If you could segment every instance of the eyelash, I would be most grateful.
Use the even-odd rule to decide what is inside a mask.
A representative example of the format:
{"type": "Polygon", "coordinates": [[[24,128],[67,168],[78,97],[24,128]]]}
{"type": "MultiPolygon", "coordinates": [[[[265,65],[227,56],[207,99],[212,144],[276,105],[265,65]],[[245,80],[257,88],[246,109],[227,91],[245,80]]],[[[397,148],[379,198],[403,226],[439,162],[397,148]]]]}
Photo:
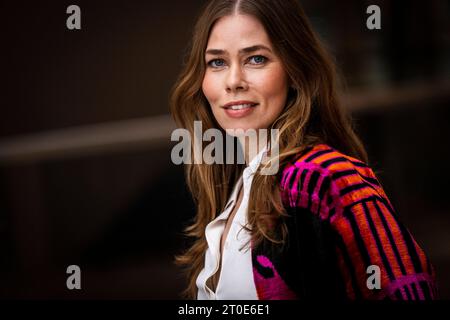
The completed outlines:
{"type": "MultiPolygon", "coordinates": [[[[255,56],[251,56],[246,60],[247,62],[254,58],[258,57],[259,58],[263,58],[263,62],[259,63],[251,63],[254,65],[262,65],[268,61],[268,58],[262,55],[253,55],[255,56]]],[[[224,61],[223,59],[217,58],[215,59],[213,59],[208,62],[207,65],[208,66],[212,68],[219,68],[223,66],[213,66],[213,63],[217,61],[224,61]]]]}

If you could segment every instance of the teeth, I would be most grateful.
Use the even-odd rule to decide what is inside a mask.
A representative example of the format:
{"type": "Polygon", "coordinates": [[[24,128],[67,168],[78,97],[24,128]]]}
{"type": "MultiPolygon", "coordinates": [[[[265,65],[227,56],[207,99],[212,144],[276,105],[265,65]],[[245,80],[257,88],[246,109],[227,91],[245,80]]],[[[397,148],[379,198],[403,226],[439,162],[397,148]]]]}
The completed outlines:
{"type": "Polygon", "coordinates": [[[254,104],[241,104],[239,105],[234,105],[230,107],[230,109],[235,110],[239,110],[250,107],[254,104]]]}

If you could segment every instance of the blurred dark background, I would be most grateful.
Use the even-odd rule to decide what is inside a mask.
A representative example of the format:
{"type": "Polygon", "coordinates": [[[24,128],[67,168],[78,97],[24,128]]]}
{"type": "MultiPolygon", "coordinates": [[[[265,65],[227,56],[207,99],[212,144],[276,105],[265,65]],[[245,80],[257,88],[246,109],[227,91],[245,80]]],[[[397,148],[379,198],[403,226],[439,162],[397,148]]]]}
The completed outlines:
{"type": "MultiPolygon", "coordinates": [[[[182,64],[192,27],[203,1],[194,0],[134,1],[78,1],[0,2],[1,61],[0,175],[0,298],[177,299],[185,281],[173,263],[173,255],[186,245],[181,232],[193,214],[194,208],[185,184],[182,167],[172,164],[170,134],[175,127],[168,114],[168,94],[182,64]],[[67,290],[66,285],[66,267],[74,264],[81,267],[82,290],[67,290]],[[66,9],[71,3],[81,7],[81,30],[68,30],[66,9]]],[[[419,1],[318,1],[306,0],[302,3],[315,28],[335,57],[348,87],[341,98],[354,115],[356,127],[367,147],[370,161],[402,219],[428,254],[436,268],[442,298],[450,299],[450,205],[448,198],[450,174],[446,166],[450,161],[449,139],[450,135],[450,2],[445,0],[419,1]],[[373,3],[381,7],[381,30],[368,30],[366,8],[373,3]]]]}

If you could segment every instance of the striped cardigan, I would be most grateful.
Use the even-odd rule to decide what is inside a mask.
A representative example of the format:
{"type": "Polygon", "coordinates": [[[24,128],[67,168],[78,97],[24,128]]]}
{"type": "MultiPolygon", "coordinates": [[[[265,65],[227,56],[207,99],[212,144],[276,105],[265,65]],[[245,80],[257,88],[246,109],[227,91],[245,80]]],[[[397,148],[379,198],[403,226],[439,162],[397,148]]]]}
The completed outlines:
{"type": "Polygon", "coordinates": [[[296,161],[285,166],[281,172],[280,185],[282,200],[289,217],[285,220],[289,234],[288,242],[283,248],[265,241],[252,249],[253,275],[259,299],[322,299],[343,300],[368,299],[420,300],[437,298],[437,292],[434,280],[435,276],[433,267],[423,251],[399,219],[379,182],[371,169],[361,161],[345,155],[324,144],[320,144],[303,152],[296,161]],[[368,267],[372,265],[379,267],[380,288],[369,289],[367,282],[372,282],[374,271],[368,267]]]}

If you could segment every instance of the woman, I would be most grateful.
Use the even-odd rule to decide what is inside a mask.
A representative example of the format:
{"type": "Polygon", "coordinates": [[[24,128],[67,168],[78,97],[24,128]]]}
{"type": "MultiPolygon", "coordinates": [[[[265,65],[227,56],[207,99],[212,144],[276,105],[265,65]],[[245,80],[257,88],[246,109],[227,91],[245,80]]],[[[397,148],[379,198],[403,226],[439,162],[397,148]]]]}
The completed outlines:
{"type": "MultiPolygon", "coordinates": [[[[187,183],[196,203],[196,218],[186,231],[193,240],[192,245],[176,261],[186,269],[189,282],[185,293],[188,298],[209,299],[430,299],[436,296],[433,267],[422,250],[399,220],[375,175],[367,165],[366,151],[352,129],[350,121],[341,108],[336,93],[336,76],[333,64],[314,33],[300,5],[294,0],[213,0],[208,3],[196,24],[187,62],[174,88],[171,98],[171,112],[178,125],[193,134],[195,121],[201,121],[204,130],[215,128],[224,132],[276,129],[278,152],[273,152],[273,143],[258,142],[256,153],[243,146],[246,164],[186,164],[187,183]],[[277,174],[262,174],[269,160],[279,163],[277,174]]],[[[242,146],[248,145],[245,135],[235,134],[242,146]]]]}

